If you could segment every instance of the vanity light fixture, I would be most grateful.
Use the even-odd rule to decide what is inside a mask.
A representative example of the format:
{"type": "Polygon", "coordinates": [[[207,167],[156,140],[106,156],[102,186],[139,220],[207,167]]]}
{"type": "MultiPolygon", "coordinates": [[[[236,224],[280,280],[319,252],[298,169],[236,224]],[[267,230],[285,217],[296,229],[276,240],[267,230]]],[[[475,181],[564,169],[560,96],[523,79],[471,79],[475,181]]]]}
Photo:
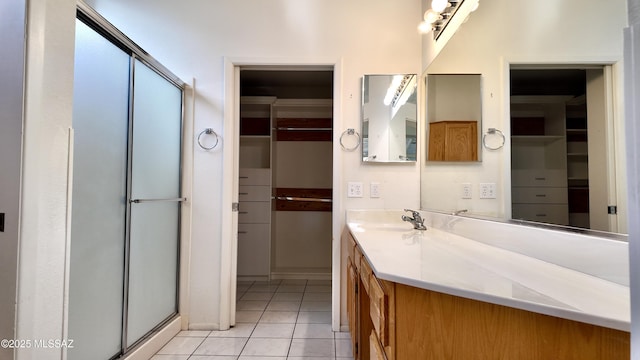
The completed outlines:
{"type": "MultiPolygon", "coordinates": [[[[437,40],[446,27],[450,20],[465,0],[432,0],[430,9],[425,12],[423,17],[424,21],[419,24],[418,28],[421,33],[425,34],[433,31],[434,40],[437,40]]],[[[473,10],[477,9],[477,2],[473,10]]]]}
{"type": "Polygon", "coordinates": [[[451,3],[450,3],[446,0],[432,0],[431,4],[431,8],[435,11],[439,13],[442,13],[447,7],[451,7],[451,3]]]}

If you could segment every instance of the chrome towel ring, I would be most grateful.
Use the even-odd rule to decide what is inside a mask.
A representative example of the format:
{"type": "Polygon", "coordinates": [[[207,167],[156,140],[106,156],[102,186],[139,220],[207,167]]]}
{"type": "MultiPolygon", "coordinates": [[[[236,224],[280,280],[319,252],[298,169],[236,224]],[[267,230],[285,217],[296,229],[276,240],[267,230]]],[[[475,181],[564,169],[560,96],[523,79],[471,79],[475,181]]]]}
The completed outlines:
{"type": "Polygon", "coordinates": [[[486,133],[483,135],[482,142],[484,147],[490,150],[497,150],[503,147],[505,143],[505,137],[503,133],[499,130],[494,128],[488,128],[486,133]],[[493,135],[496,134],[501,137],[501,141],[499,145],[495,146],[489,146],[486,141],[487,135],[493,135]]]}
{"type": "Polygon", "coordinates": [[[349,128],[343,132],[340,137],[340,144],[343,150],[348,151],[353,151],[360,145],[361,141],[361,137],[359,133],[352,128],[349,128]],[[357,137],[357,141],[355,145],[351,147],[348,147],[344,145],[343,139],[346,135],[353,136],[357,137]]]}
{"type": "Polygon", "coordinates": [[[219,138],[217,133],[211,128],[207,128],[200,132],[197,139],[197,141],[199,146],[203,149],[208,151],[213,149],[217,146],[219,142],[219,138]],[[201,141],[202,136],[206,134],[213,134],[215,137],[215,142],[212,146],[208,147],[203,145],[201,141]]]}

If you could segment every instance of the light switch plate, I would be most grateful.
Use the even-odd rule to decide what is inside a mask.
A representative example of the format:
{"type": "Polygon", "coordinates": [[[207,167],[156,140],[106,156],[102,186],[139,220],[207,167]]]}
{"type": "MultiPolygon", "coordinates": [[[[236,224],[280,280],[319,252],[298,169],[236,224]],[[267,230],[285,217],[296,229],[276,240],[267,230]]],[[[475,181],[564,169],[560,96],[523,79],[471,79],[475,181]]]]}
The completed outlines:
{"type": "Polygon", "coordinates": [[[461,198],[464,199],[472,199],[472,184],[470,183],[462,183],[462,194],[461,198]]]}
{"type": "Polygon", "coordinates": [[[371,182],[370,185],[370,197],[373,198],[379,198],[380,196],[380,183],[376,182],[371,182]]]}
{"type": "Polygon", "coordinates": [[[480,183],[479,186],[479,193],[480,191],[479,197],[482,199],[495,199],[496,197],[496,184],[494,183],[480,183]]]}
{"type": "Polygon", "coordinates": [[[348,182],[348,192],[347,196],[352,198],[357,197],[363,197],[363,183],[361,182],[348,182]]]}

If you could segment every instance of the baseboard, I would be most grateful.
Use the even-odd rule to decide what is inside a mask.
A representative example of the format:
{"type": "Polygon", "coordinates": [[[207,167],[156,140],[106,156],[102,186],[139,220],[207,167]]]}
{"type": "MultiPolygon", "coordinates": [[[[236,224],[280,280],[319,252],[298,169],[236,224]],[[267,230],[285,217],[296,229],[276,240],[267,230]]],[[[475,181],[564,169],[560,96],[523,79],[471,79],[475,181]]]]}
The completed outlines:
{"type": "Polygon", "coordinates": [[[287,271],[275,271],[271,273],[271,279],[276,280],[298,280],[302,279],[307,280],[332,280],[331,274],[330,272],[326,273],[316,273],[318,272],[311,273],[307,272],[287,271]]]}
{"type": "Polygon", "coordinates": [[[127,360],[148,360],[155,354],[175,336],[181,331],[181,318],[178,316],[145,342],[137,347],[134,351],[127,355],[124,359],[127,360]]]}
{"type": "Polygon", "coordinates": [[[220,324],[218,323],[193,323],[189,324],[189,330],[210,330],[208,331],[215,330],[219,330],[220,328],[220,324]]]}
{"type": "Polygon", "coordinates": [[[240,275],[238,276],[237,277],[237,281],[241,282],[262,281],[267,281],[269,280],[269,276],[265,275],[266,276],[244,276],[240,275]]]}

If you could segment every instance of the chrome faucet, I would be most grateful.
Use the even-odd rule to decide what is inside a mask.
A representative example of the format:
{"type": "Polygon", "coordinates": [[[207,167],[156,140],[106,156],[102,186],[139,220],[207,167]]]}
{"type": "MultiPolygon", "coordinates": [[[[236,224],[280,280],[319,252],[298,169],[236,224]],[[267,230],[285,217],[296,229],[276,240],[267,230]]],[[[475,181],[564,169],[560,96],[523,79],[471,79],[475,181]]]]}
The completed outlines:
{"type": "Polygon", "coordinates": [[[413,217],[410,217],[406,215],[402,215],[402,220],[405,221],[410,222],[414,227],[414,229],[419,230],[426,230],[426,228],[422,221],[424,221],[418,211],[408,209],[404,209],[405,212],[411,212],[412,216],[413,217]]]}
{"type": "Polygon", "coordinates": [[[460,209],[462,210],[453,211],[451,215],[459,215],[463,213],[465,213],[469,210],[465,209],[460,209]]]}

